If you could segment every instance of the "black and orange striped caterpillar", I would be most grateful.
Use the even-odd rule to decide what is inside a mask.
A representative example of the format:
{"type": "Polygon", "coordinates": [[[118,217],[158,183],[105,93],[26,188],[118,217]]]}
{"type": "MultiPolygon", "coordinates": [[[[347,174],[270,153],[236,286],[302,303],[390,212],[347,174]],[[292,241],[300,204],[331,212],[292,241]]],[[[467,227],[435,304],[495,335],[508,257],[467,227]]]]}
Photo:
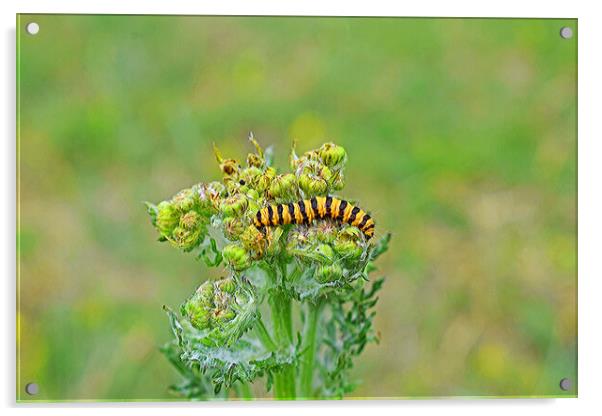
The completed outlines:
{"type": "Polygon", "coordinates": [[[288,224],[311,224],[314,219],[318,219],[330,218],[357,227],[369,238],[373,237],[375,224],[369,215],[358,207],[356,207],[346,201],[330,196],[325,197],[314,197],[308,200],[302,200],[292,203],[272,205],[265,207],[258,211],[254,219],[254,225],[259,229],[266,226],[274,226],[288,224]]]}

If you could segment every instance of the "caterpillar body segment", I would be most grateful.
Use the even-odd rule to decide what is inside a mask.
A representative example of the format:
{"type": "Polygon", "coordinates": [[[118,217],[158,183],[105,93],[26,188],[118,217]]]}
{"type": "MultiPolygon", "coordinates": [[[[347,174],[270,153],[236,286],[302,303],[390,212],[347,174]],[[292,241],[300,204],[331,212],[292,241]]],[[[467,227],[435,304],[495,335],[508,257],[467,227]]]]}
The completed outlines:
{"type": "Polygon", "coordinates": [[[328,218],[357,227],[369,238],[373,237],[375,224],[371,217],[364,211],[358,207],[354,206],[346,201],[330,196],[325,197],[314,197],[310,199],[296,202],[272,205],[266,207],[259,210],[254,218],[254,224],[257,228],[261,228],[265,226],[273,226],[289,224],[310,224],[316,219],[323,219],[328,218]]]}

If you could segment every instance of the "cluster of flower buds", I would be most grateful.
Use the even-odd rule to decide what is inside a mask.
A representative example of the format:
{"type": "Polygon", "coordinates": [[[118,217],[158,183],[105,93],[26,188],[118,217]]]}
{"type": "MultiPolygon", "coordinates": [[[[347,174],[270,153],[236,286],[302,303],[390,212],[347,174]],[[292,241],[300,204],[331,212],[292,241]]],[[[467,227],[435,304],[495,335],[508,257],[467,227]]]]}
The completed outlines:
{"type": "Polygon", "coordinates": [[[366,255],[369,245],[366,239],[358,228],[348,225],[340,226],[333,222],[326,220],[311,228],[295,230],[289,233],[287,243],[287,252],[309,267],[315,266],[315,279],[320,283],[333,283],[351,275],[344,271],[354,271],[366,255]]]}
{"type": "Polygon", "coordinates": [[[320,148],[309,151],[298,157],[293,146],[290,159],[291,167],[295,173],[300,189],[304,198],[310,198],[314,196],[322,196],[342,189],[344,185],[344,169],[347,158],[345,149],[333,143],[325,143],[320,148]]]}
{"type": "Polygon", "coordinates": [[[255,261],[266,255],[276,255],[283,249],[287,255],[312,262],[317,268],[317,279],[323,282],[331,282],[341,278],[344,268],[356,265],[367,247],[365,238],[359,229],[327,219],[316,221],[310,226],[302,225],[291,228],[287,233],[283,233],[283,227],[265,227],[260,230],[254,225],[253,220],[259,210],[269,204],[288,203],[317,196],[325,196],[342,189],[344,182],[344,172],[347,156],[344,148],[332,143],[326,143],[297,157],[294,144],[289,162],[293,173],[279,173],[271,166],[263,150],[251,134],[249,140],[256,150],[248,154],[245,165],[236,160],[224,158],[214,145],[215,156],[223,176],[222,182],[199,184],[179,192],[170,200],[162,202],[156,206],[149,204],[149,210],[162,239],[167,240],[184,251],[189,251],[201,244],[208,234],[208,226],[213,225],[220,228],[226,243],[218,247],[225,262],[233,272],[238,273],[251,267],[255,261]],[[279,244],[283,235],[286,240],[283,244],[279,244]]]}
{"type": "Polygon", "coordinates": [[[207,281],[200,286],[196,291],[181,307],[181,314],[187,318],[194,327],[201,330],[212,329],[232,320],[237,316],[237,306],[235,294],[236,284],[232,278],[228,278],[217,281],[207,281]]]}
{"type": "Polygon", "coordinates": [[[169,241],[175,246],[185,251],[189,251],[203,242],[207,234],[207,229],[212,216],[216,213],[222,197],[225,193],[225,188],[219,181],[208,184],[201,183],[179,192],[172,198],[155,205],[147,203],[148,210],[153,219],[153,223],[160,234],[160,239],[169,241]]]}
{"type": "Polygon", "coordinates": [[[214,146],[214,151],[222,172],[226,195],[220,202],[218,215],[221,221],[221,228],[224,235],[229,242],[222,250],[223,257],[231,268],[236,271],[241,271],[251,266],[252,259],[260,257],[264,252],[267,244],[263,235],[253,225],[253,217],[259,209],[263,207],[269,197],[269,192],[277,176],[275,168],[269,166],[265,159],[263,150],[251,134],[249,140],[254,146],[257,152],[248,154],[246,167],[241,166],[235,159],[223,159],[218,148],[214,146]]]}

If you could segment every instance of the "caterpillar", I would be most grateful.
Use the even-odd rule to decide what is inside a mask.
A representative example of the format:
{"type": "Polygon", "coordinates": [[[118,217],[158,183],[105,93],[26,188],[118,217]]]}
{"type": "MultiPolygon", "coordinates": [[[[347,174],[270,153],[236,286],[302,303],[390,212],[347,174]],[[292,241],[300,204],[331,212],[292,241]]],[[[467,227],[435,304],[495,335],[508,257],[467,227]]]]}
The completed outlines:
{"type": "Polygon", "coordinates": [[[314,197],[308,200],[301,200],[297,202],[283,204],[271,205],[261,209],[256,214],[254,220],[254,225],[259,229],[265,226],[274,226],[288,224],[311,224],[314,219],[320,219],[329,218],[346,223],[359,228],[369,240],[373,236],[375,224],[369,215],[358,207],[356,207],[346,201],[330,196],[325,197],[314,197]]]}

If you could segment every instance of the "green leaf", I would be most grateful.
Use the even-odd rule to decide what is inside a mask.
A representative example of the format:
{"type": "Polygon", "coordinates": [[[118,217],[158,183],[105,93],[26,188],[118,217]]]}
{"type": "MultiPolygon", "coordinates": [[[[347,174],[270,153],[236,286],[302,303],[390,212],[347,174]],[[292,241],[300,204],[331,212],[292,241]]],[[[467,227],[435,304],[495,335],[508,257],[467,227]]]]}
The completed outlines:
{"type": "Polygon", "coordinates": [[[210,246],[202,248],[198,256],[198,258],[202,259],[208,267],[217,267],[221,264],[223,257],[220,250],[218,248],[215,239],[211,237],[209,240],[210,246]],[[213,258],[210,257],[212,254],[213,258]]]}
{"type": "Polygon", "coordinates": [[[145,204],[148,213],[151,217],[151,222],[153,226],[156,226],[156,222],[158,213],[158,209],[156,205],[151,203],[147,201],[142,202],[145,204]]]}
{"type": "MultiPolygon", "coordinates": [[[[199,368],[201,373],[205,375],[213,386],[215,395],[223,388],[230,388],[238,381],[252,383],[256,378],[267,375],[270,380],[272,373],[281,371],[284,366],[296,365],[300,354],[297,350],[298,346],[276,351],[267,350],[250,332],[233,342],[219,343],[215,342],[215,331],[200,331],[191,326],[184,318],[180,319],[174,312],[166,308],[172,329],[177,339],[176,344],[180,353],[179,358],[187,369],[199,368]]],[[[224,333],[219,340],[223,341],[224,333]]],[[[226,336],[227,340],[233,340],[226,336]]],[[[170,361],[174,362],[173,356],[170,361]]]]}
{"type": "Polygon", "coordinates": [[[385,236],[381,237],[381,238],[374,246],[371,252],[370,257],[370,261],[375,261],[379,256],[383,254],[388,250],[390,241],[392,236],[391,233],[387,233],[385,236]]]}

